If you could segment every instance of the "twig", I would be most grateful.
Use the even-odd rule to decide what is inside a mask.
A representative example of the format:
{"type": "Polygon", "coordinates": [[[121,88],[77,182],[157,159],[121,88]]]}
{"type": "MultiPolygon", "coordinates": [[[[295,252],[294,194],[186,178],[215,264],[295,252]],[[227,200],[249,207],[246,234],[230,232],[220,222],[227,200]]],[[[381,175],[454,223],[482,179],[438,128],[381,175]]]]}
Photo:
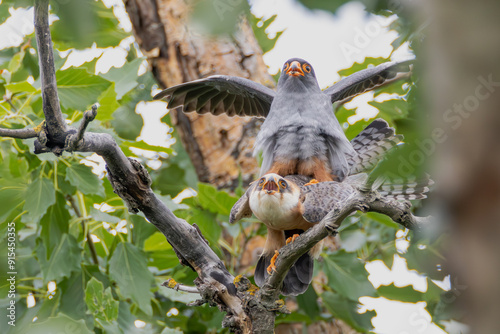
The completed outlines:
{"type": "MultiPolygon", "coordinates": [[[[96,249],[90,234],[90,231],[87,229],[85,224],[88,222],[88,219],[82,219],[81,222],[82,227],[82,231],[85,232],[86,230],[86,237],[89,248],[94,264],[99,265],[96,249]]],[[[72,196],[68,195],[67,194],[66,198],[75,212],[76,216],[83,218],[81,213],[72,196]]]]}
{"type": "Polygon", "coordinates": [[[0,128],[0,136],[3,137],[8,137],[21,139],[25,139],[34,138],[38,137],[38,133],[33,129],[28,128],[22,129],[12,129],[0,128]]]}
{"type": "Polygon", "coordinates": [[[69,135],[66,138],[64,150],[71,152],[75,150],[80,142],[84,139],[84,134],[86,129],[90,122],[94,120],[97,114],[97,106],[95,103],[90,110],[84,112],[82,121],[81,121],[79,126],[77,132],[69,135]]]}
{"type": "Polygon", "coordinates": [[[189,286],[178,283],[172,278],[170,278],[170,279],[162,283],[162,287],[163,286],[173,289],[177,291],[181,291],[191,293],[195,293],[199,294],[199,291],[197,287],[193,286],[189,286]]]}

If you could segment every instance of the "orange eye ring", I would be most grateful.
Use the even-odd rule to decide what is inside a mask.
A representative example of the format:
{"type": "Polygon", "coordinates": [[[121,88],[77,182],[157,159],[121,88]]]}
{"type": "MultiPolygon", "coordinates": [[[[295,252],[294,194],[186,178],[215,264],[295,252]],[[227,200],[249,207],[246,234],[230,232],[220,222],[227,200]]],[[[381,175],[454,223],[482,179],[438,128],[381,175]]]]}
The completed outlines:
{"type": "Polygon", "coordinates": [[[286,63],[285,64],[283,70],[284,71],[288,70],[289,66],[290,66],[288,62],[286,63]]]}
{"type": "Polygon", "coordinates": [[[310,73],[311,71],[311,66],[306,63],[305,62],[302,66],[303,70],[307,73],[310,73]]]}
{"type": "Polygon", "coordinates": [[[279,183],[280,187],[284,189],[288,188],[287,187],[287,183],[285,181],[281,180],[279,183]]]}
{"type": "Polygon", "coordinates": [[[261,178],[258,183],[258,186],[264,185],[263,184],[265,181],[265,179],[263,178],[261,178]]]}

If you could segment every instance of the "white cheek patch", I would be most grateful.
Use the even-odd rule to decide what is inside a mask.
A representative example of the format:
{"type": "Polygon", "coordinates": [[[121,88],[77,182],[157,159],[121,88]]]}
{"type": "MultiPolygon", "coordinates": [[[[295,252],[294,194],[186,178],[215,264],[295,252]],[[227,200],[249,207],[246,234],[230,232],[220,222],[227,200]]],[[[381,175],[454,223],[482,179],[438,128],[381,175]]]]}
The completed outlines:
{"type": "Polygon", "coordinates": [[[272,195],[270,195],[262,191],[254,191],[250,197],[250,207],[255,216],[270,228],[281,229],[286,228],[290,221],[296,214],[296,208],[298,204],[298,197],[290,193],[282,194],[277,193],[272,195]]]}

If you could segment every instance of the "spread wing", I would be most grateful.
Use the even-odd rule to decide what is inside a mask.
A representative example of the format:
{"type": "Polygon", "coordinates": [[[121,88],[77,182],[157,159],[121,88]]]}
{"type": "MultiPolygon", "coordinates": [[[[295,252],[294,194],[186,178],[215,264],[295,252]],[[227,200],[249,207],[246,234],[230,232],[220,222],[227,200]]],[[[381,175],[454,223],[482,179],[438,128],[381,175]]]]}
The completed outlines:
{"type": "Polygon", "coordinates": [[[240,198],[233,206],[230,213],[229,222],[231,224],[235,223],[241,219],[246,217],[250,217],[252,214],[249,201],[251,192],[256,188],[257,182],[253,182],[246,191],[240,198]]]}
{"type": "Polygon", "coordinates": [[[154,99],[158,99],[167,98],[168,106],[170,109],[183,105],[183,112],[190,112],[195,111],[200,114],[209,113],[216,115],[223,113],[230,115],[264,117],[268,115],[271,104],[275,94],[273,90],[250,80],[242,78],[229,76],[219,75],[193,81],[175,86],[164,90],[155,96],[154,99]]]}
{"type": "Polygon", "coordinates": [[[400,79],[411,74],[410,64],[414,63],[412,59],[407,61],[399,62],[387,62],[374,67],[359,71],[341,80],[323,91],[325,94],[330,95],[332,103],[339,101],[343,102],[360,94],[380,86],[388,84],[400,79]]]}

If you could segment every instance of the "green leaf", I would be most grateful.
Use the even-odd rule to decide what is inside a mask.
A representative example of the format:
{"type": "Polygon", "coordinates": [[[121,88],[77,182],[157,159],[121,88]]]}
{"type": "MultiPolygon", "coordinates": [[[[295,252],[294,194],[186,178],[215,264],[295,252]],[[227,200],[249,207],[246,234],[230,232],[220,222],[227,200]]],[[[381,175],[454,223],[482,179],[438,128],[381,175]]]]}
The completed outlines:
{"type": "Polygon", "coordinates": [[[49,207],[54,204],[56,200],[55,196],[55,192],[54,185],[52,181],[46,178],[38,178],[30,184],[26,189],[24,210],[28,211],[27,215],[31,221],[36,222],[43,216],[49,207]]]}
{"type": "Polygon", "coordinates": [[[102,283],[93,277],[88,281],[85,291],[85,301],[87,305],[90,312],[97,318],[109,322],[115,320],[117,320],[118,316],[119,302],[113,299],[110,286],[105,291],[102,283]]]}
{"type": "Polygon", "coordinates": [[[133,106],[127,105],[123,105],[116,109],[113,115],[113,120],[111,121],[113,128],[116,132],[121,138],[135,141],[135,139],[139,136],[143,126],[143,121],[142,117],[135,112],[136,103],[134,103],[133,106]]]}
{"type": "Polygon", "coordinates": [[[34,322],[30,325],[25,333],[28,334],[53,333],[68,333],[69,330],[71,333],[86,334],[93,334],[87,327],[83,319],[79,320],[75,320],[62,313],[58,313],[55,317],[49,317],[46,321],[40,322],[34,322]]]}
{"type": "Polygon", "coordinates": [[[137,58],[132,61],[125,63],[121,68],[117,68],[113,67],[106,73],[100,75],[106,79],[110,81],[115,83],[116,96],[119,101],[123,96],[125,94],[137,86],[138,71],[140,66],[144,60],[143,58],[137,58]]]}
{"type": "Polygon", "coordinates": [[[0,203],[3,203],[0,206],[0,222],[2,222],[17,208],[25,201],[26,185],[6,178],[0,178],[0,203]]]}
{"type": "Polygon", "coordinates": [[[357,301],[352,301],[338,293],[327,291],[321,295],[324,304],[334,317],[342,320],[352,327],[354,329],[360,332],[365,333],[372,329],[371,319],[376,316],[376,312],[370,311],[361,314],[357,312],[358,306],[357,301]]]}
{"type": "Polygon", "coordinates": [[[69,183],[77,188],[82,193],[87,195],[96,194],[104,198],[104,189],[102,185],[102,180],[98,178],[94,173],[93,175],[91,168],[85,165],[81,164],[73,164],[66,169],[66,179],[69,183]]]}
{"type": "Polygon", "coordinates": [[[84,302],[85,293],[84,290],[84,282],[83,271],[82,270],[73,273],[70,278],[64,280],[57,284],[57,288],[64,292],[61,294],[60,305],[60,310],[64,310],[64,313],[74,319],[82,319],[88,316],[87,313],[87,308],[84,302]]]}
{"type": "Polygon", "coordinates": [[[183,331],[177,329],[166,327],[165,327],[160,334],[183,334],[183,331]]]}
{"type": "Polygon", "coordinates": [[[94,220],[101,222],[105,222],[113,224],[116,224],[120,222],[121,218],[112,215],[101,211],[94,208],[90,209],[90,214],[94,220]]]}
{"type": "Polygon", "coordinates": [[[67,49],[71,48],[82,49],[91,47],[95,43],[100,47],[117,46],[121,40],[129,35],[120,28],[111,8],[107,8],[101,1],[85,0],[67,0],[57,2],[56,6],[52,7],[56,14],[60,19],[53,23],[51,31],[54,43],[58,49],[67,49]]]}
{"type": "Polygon", "coordinates": [[[88,73],[85,68],[72,68],[72,67],[65,70],[60,70],[56,72],[57,85],[60,101],[63,106],[67,108],[71,108],[77,110],[86,110],[97,101],[101,95],[111,84],[110,82],[99,76],[88,73]]]}
{"type": "Polygon", "coordinates": [[[153,282],[153,276],[146,265],[147,261],[147,257],[136,247],[129,243],[119,243],[112,256],[109,262],[109,273],[111,278],[116,282],[121,294],[126,298],[131,298],[143,312],[150,316],[152,315],[151,299],[154,297],[150,290],[153,282]]]}
{"type": "Polygon", "coordinates": [[[406,118],[409,114],[408,109],[408,102],[402,99],[393,99],[389,100],[380,102],[374,101],[370,101],[368,104],[378,109],[380,113],[376,116],[382,118],[392,124],[395,120],[402,119],[406,118]]]}
{"type": "Polygon", "coordinates": [[[144,243],[144,251],[148,252],[159,251],[172,251],[172,247],[165,237],[162,233],[157,231],[158,232],[153,233],[144,243]]]}
{"type": "Polygon", "coordinates": [[[121,105],[117,102],[117,98],[115,90],[115,83],[112,83],[100,96],[98,100],[99,104],[97,118],[102,121],[107,121],[112,119],[112,115],[116,109],[121,105]]]}
{"type": "Polygon", "coordinates": [[[363,63],[359,63],[355,62],[350,68],[339,71],[338,73],[341,77],[345,77],[360,71],[368,68],[371,66],[376,66],[383,63],[387,62],[389,60],[386,58],[381,58],[383,57],[376,58],[366,57],[363,63]]]}
{"type": "Polygon", "coordinates": [[[166,147],[150,145],[143,141],[123,141],[120,146],[125,154],[128,156],[129,155],[134,155],[136,154],[129,149],[131,148],[135,148],[157,152],[161,152],[166,153],[170,155],[174,151],[170,148],[166,148],[166,147]]]}
{"type": "Polygon", "coordinates": [[[229,215],[232,208],[238,199],[224,191],[218,191],[214,186],[207,184],[202,183],[198,183],[198,196],[201,206],[205,209],[209,210],[210,212],[217,213],[224,215],[229,215]]]}
{"type": "Polygon", "coordinates": [[[209,241],[211,245],[217,245],[220,236],[222,232],[222,228],[216,219],[216,214],[203,210],[192,208],[193,215],[187,220],[192,224],[197,224],[204,237],[209,241]]]}
{"type": "Polygon", "coordinates": [[[353,301],[357,301],[362,296],[375,296],[376,292],[372,285],[368,279],[368,273],[365,268],[363,262],[353,253],[347,253],[341,250],[324,257],[325,258],[324,267],[328,280],[328,286],[333,289],[338,293],[353,301]]]}
{"type": "Polygon", "coordinates": [[[387,286],[383,285],[377,289],[379,295],[386,298],[391,300],[395,300],[404,302],[415,303],[424,300],[423,293],[414,290],[412,286],[397,287],[393,284],[387,286]]]}
{"type": "Polygon", "coordinates": [[[157,171],[152,174],[158,175],[154,179],[153,185],[155,189],[157,189],[164,195],[169,195],[173,197],[177,196],[181,191],[187,187],[187,185],[184,181],[185,173],[184,169],[180,168],[177,164],[173,164],[163,167],[158,171],[157,171]]]}
{"type": "Polygon", "coordinates": [[[341,236],[341,247],[347,252],[354,252],[360,249],[365,245],[367,241],[367,237],[365,233],[358,229],[352,230],[342,231],[341,236]]]}
{"type": "Polygon", "coordinates": [[[346,3],[350,1],[348,0],[336,0],[332,1],[316,0],[299,0],[303,5],[309,9],[313,10],[318,9],[328,11],[335,14],[340,7],[346,3]]]}
{"type": "Polygon", "coordinates": [[[52,280],[58,280],[64,277],[70,277],[71,272],[81,270],[80,266],[81,258],[81,250],[76,239],[72,235],[64,234],[60,239],[60,241],[56,248],[53,249],[52,252],[48,252],[46,246],[38,239],[36,252],[43,275],[44,284],[52,280]]]}
{"type": "Polygon", "coordinates": [[[253,31],[256,38],[262,50],[263,54],[273,49],[278,39],[284,31],[280,31],[276,33],[274,38],[270,38],[266,32],[267,28],[273,23],[277,16],[276,14],[265,20],[262,18],[258,18],[252,14],[250,19],[252,26],[253,31]]]}
{"type": "Polygon", "coordinates": [[[49,207],[46,213],[42,218],[40,222],[41,228],[40,236],[42,239],[48,254],[52,253],[54,248],[58,246],[63,236],[68,233],[71,216],[66,207],[66,201],[64,197],[61,193],[57,192],[56,195],[56,203],[49,207]]]}
{"type": "Polygon", "coordinates": [[[132,231],[132,239],[134,244],[140,249],[144,248],[144,244],[147,239],[157,231],[156,227],[152,224],[148,222],[145,218],[139,215],[131,215],[129,218],[131,222],[132,226],[131,233],[132,231]]]}
{"type": "Polygon", "coordinates": [[[320,309],[318,305],[318,296],[315,291],[312,285],[310,285],[306,292],[302,294],[297,296],[297,302],[299,306],[299,309],[304,311],[309,317],[312,321],[317,318],[320,314],[320,309]]]}
{"type": "Polygon", "coordinates": [[[5,88],[9,90],[10,92],[15,93],[23,92],[30,93],[36,92],[36,90],[29,82],[25,81],[24,82],[20,82],[8,84],[5,85],[5,88]]]}
{"type": "Polygon", "coordinates": [[[198,0],[193,2],[192,10],[190,18],[194,27],[201,33],[215,35],[229,35],[237,31],[237,25],[240,20],[241,15],[249,12],[249,5],[247,1],[237,1],[227,2],[216,0],[198,0]]]}

